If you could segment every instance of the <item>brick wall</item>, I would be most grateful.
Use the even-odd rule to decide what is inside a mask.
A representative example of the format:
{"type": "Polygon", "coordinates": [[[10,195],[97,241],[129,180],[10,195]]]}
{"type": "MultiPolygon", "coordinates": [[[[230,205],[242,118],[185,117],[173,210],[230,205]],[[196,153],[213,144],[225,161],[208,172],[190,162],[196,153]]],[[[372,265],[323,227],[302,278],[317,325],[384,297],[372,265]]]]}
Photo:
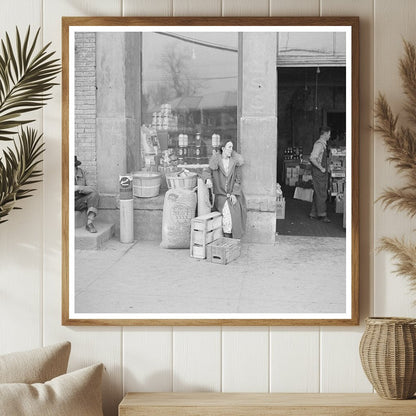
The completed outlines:
{"type": "Polygon", "coordinates": [[[75,33],[75,153],[82,164],[82,168],[86,171],[88,184],[97,186],[96,140],[96,33],[83,32],[85,33],[75,33]]]}

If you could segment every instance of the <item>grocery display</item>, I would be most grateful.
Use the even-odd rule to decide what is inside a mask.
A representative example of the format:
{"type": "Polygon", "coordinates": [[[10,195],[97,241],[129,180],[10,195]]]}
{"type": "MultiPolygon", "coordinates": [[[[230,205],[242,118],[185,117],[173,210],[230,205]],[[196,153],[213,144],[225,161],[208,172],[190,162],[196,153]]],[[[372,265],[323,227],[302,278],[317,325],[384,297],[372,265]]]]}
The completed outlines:
{"type": "Polygon", "coordinates": [[[143,117],[146,123],[142,125],[141,131],[142,137],[142,157],[143,163],[147,169],[152,165],[158,164],[151,162],[151,156],[167,152],[167,156],[163,158],[164,168],[168,167],[172,158],[179,165],[202,165],[207,164],[211,155],[219,149],[221,139],[226,138],[236,142],[237,132],[237,107],[228,103],[236,101],[236,96],[227,101],[227,105],[221,104],[224,94],[216,94],[210,98],[218,101],[218,106],[203,107],[202,103],[207,101],[207,97],[187,97],[181,98],[181,102],[161,104],[159,110],[148,113],[143,117]]]}
{"type": "Polygon", "coordinates": [[[329,191],[331,196],[340,199],[342,198],[339,196],[344,194],[346,175],[346,151],[345,147],[339,147],[335,148],[329,148],[328,164],[328,168],[330,175],[329,182],[329,191]]]}

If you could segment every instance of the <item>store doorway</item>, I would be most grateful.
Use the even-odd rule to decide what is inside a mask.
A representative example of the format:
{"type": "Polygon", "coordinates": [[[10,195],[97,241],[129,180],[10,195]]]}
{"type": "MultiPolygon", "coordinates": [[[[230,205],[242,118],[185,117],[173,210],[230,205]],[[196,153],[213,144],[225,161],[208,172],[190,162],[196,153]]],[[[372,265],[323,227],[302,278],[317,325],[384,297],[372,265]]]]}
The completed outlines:
{"type": "MultiPolygon", "coordinates": [[[[281,67],[277,68],[278,89],[277,93],[278,131],[277,180],[281,188],[285,203],[285,214],[283,218],[277,220],[277,235],[286,235],[334,237],[345,237],[345,229],[343,225],[343,216],[340,207],[336,205],[337,200],[335,195],[329,192],[327,201],[328,207],[328,215],[332,222],[327,224],[309,219],[313,189],[309,158],[314,143],[319,136],[320,127],[326,125],[331,127],[331,138],[328,148],[345,148],[346,88],[345,67],[314,67],[281,67]]],[[[328,188],[332,185],[328,182],[328,188]]]]}

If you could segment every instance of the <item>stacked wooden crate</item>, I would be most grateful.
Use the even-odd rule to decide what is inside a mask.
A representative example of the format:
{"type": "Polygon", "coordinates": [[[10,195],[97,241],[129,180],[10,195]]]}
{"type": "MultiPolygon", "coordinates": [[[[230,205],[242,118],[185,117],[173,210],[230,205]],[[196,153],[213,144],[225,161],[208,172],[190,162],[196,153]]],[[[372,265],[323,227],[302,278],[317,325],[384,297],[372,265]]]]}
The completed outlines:
{"type": "Polygon", "coordinates": [[[230,238],[222,237],[207,245],[207,260],[213,263],[223,264],[227,264],[234,260],[240,256],[241,248],[241,243],[239,239],[234,239],[230,238]]]}
{"type": "Polygon", "coordinates": [[[218,212],[214,212],[191,219],[191,232],[190,253],[191,257],[205,259],[206,257],[206,246],[210,243],[222,237],[222,215],[218,212]]]}

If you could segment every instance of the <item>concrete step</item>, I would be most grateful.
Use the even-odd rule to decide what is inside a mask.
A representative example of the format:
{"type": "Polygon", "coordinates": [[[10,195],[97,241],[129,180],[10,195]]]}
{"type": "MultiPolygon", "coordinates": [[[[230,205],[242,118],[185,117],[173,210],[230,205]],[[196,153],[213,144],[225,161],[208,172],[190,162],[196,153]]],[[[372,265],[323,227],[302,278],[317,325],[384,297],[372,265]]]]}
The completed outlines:
{"type": "Polygon", "coordinates": [[[96,220],[98,221],[94,221],[94,225],[98,233],[91,233],[86,230],[85,227],[75,229],[75,249],[88,250],[100,249],[106,241],[107,241],[113,236],[115,227],[113,223],[107,223],[103,222],[96,220]]]}
{"type": "Polygon", "coordinates": [[[85,225],[87,224],[87,212],[85,211],[75,211],[74,213],[75,227],[77,228],[84,227],[85,229],[85,225]]]}

